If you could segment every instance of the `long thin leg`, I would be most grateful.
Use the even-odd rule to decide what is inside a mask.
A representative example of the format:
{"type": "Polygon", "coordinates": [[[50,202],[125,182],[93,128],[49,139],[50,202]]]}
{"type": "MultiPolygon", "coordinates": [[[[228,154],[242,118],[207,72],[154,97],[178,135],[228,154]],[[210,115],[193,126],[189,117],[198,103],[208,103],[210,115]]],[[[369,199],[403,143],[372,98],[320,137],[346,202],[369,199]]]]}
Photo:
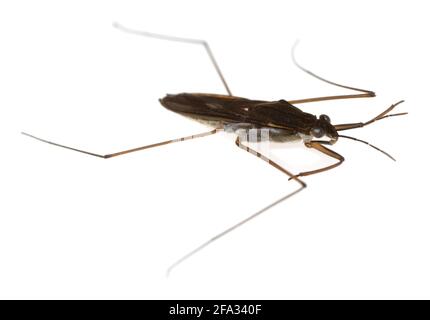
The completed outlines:
{"type": "Polygon", "coordinates": [[[372,92],[370,93],[357,94],[343,95],[327,96],[310,98],[293,100],[288,100],[288,102],[294,105],[295,104],[299,104],[315,102],[321,101],[334,100],[339,100],[357,98],[376,97],[375,93],[372,92]]]}
{"type": "Polygon", "coordinates": [[[143,36],[155,38],[165,40],[202,45],[205,49],[216,71],[226,90],[229,96],[233,96],[221,71],[221,70],[209,45],[205,40],[178,37],[159,34],[136,30],[125,27],[116,22],[112,25],[118,29],[125,32],[143,36]]]}
{"type": "Polygon", "coordinates": [[[46,143],[56,146],[75,151],[97,157],[106,159],[142,150],[156,147],[172,143],[179,142],[196,138],[203,137],[214,134],[222,129],[215,129],[210,131],[194,135],[179,138],[165,141],[153,144],[135,148],[122,151],[114,153],[102,155],[71,147],[63,145],[43,139],[37,137],[27,133],[22,132],[22,134],[40,141],[46,143]]]}
{"type": "Polygon", "coordinates": [[[382,119],[394,116],[406,115],[408,113],[406,112],[405,112],[393,114],[388,115],[389,112],[395,108],[399,104],[404,102],[404,100],[402,100],[392,105],[387,109],[380,114],[366,122],[353,123],[343,124],[334,125],[335,129],[338,131],[347,130],[356,128],[360,128],[382,119]]]}
{"type": "Polygon", "coordinates": [[[344,85],[328,80],[316,74],[300,65],[297,61],[295,57],[295,49],[298,44],[298,40],[292,48],[291,53],[293,62],[297,67],[306,73],[317,79],[332,85],[339,87],[356,91],[363,92],[359,94],[355,94],[341,95],[320,97],[295,100],[288,100],[292,104],[296,104],[313,102],[331,100],[342,99],[361,98],[374,97],[377,95],[372,91],[358,88],[344,85]]]}
{"type": "Polygon", "coordinates": [[[338,166],[345,160],[343,156],[339,154],[328,148],[321,145],[321,142],[315,141],[311,141],[304,144],[309,148],[313,148],[329,156],[338,160],[338,162],[334,164],[318,169],[299,173],[293,177],[289,178],[291,179],[298,178],[296,177],[306,176],[323,172],[334,168],[338,166]]]}
{"type": "Polygon", "coordinates": [[[267,206],[253,214],[230,227],[213,237],[185,255],[170,266],[167,270],[167,277],[173,269],[186,260],[212,243],[217,240],[241,226],[253,219],[262,214],[271,208],[296,194],[305,188],[306,184],[300,179],[278,164],[262,154],[246,146],[241,142],[238,136],[235,142],[237,146],[254,155],[260,158],[290,177],[290,180],[293,179],[299,183],[300,187],[296,190],[290,193],[267,206]]]}

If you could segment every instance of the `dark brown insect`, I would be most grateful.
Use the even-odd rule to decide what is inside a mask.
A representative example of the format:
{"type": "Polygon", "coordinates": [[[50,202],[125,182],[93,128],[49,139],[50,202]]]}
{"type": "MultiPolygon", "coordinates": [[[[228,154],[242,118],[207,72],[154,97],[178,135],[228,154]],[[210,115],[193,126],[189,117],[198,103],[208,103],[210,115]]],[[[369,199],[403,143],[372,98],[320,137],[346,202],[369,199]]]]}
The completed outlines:
{"type": "Polygon", "coordinates": [[[289,101],[282,100],[274,101],[268,101],[254,100],[233,96],[226,82],[207,42],[201,40],[180,38],[138,31],[125,28],[115,23],[115,27],[127,32],[150,37],[203,45],[207,52],[228,94],[224,95],[197,93],[184,93],[164,96],[160,101],[163,106],[169,110],[205,124],[213,128],[210,131],[194,135],[161,142],[105,155],[98,154],[66,146],[39,138],[27,133],[22,134],[50,144],[105,159],[167,144],[211,135],[221,131],[229,131],[237,134],[236,145],[250,153],[257,156],[284,173],[299,184],[300,188],[266,207],[209,240],[179,260],[170,267],[169,271],[188,257],[217,239],[284,200],[304,189],[306,185],[300,177],[318,173],[337,167],[344,161],[344,157],[327,147],[336,143],[339,138],[345,138],[364,143],[381,152],[394,160],[388,153],[362,140],[352,137],[339,134],[340,131],[364,127],[374,122],[389,117],[407,114],[405,112],[401,113],[389,114],[401,101],[394,104],[381,113],[366,122],[362,122],[342,124],[332,124],[329,117],[323,114],[318,117],[302,111],[293,105],[327,100],[374,97],[375,93],[371,91],[342,85],[325,79],[300,66],[293,57],[294,63],[302,70],[308,74],[332,85],[356,91],[361,93],[335,96],[328,96],[289,101]],[[261,153],[254,150],[244,143],[248,140],[248,134],[251,130],[268,133],[270,141],[283,142],[294,140],[302,140],[306,147],[315,149],[336,160],[334,164],[314,170],[293,174],[261,153]]]}

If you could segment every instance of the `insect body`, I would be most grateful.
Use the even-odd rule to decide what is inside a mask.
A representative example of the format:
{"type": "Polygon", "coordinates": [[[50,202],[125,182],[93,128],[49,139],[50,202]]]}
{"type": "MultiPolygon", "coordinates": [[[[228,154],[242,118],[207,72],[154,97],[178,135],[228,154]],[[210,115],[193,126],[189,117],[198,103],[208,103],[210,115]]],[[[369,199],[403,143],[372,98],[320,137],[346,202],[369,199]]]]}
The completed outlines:
{"type": "Polygon", "coordinates": [[[207,42],[200,40],[174,37],[133,30],[114,24],[115,27],[126,32],[161,39],[201,45],[205,48],[214,67],[228,94],[226,95],[198,93],[192,93],[170,94],[160,99],[160,103],[169,110],[192,119],[213,127],[210,131],[113,153],[103,155],[63,145],[33,136],[27,133],[23,134],[49,144],[94,156],[106,159],[142,150],[173,143],[211,135],[221,131],[229,131],[237,134],[236,145],[248,152],[260,158],[287,175],[299,184],[299,188],[210,239],[180,259],[171,266],[168,271],[204,247],[264,212],[284,200],[303,190],[307,186],[301,177],[322,172],[336,167],[344,161],[344,157],[327,147],[336,143],[339,138],[351,139],[366,144],[393,159],[390,155],[378,148],[360,139],[339,134],[340,131],[360,128],[387,117],[402,115],[407,113],[389,114],[401,101],[394,104],[378,115],[365,122],[357,122],[342,124],[332,124],[330,118],[323,114],[319,116],[304,112],[294,105],[298,104],[329,100],[374,97],[374,92],[343,85],[324,79],[299,65],[295,60],[293,54],[293,60],[297,67],[315,78],[332,85],[356,91],[360,93],[334,96],[328,96],[287,101],[283,100],[271,101],[254,100],[233,96],[207,42]],[[273,141],[282,142],[301,139],[306,147],[315,149],[337,161],[328,166],[309,171],[294,174],[272,160],[268,156],[254,150],[247,146],[238,132],[243,131],[248,132],[253,129],[264,130],[269,133],[269,139],[273,141]]]}
{"type": "Polygon", "coordinates": [[[313,137],[320,138],[326,135],[330,140],[330,144],[336,143],[338,136],[336,129],[330,123],[330,118],[326,115],[322,115],[318,118],[311,114],[302,111],[285,100],[273,101],[270,102],[223,95],[182,93],[183,94],[169,95],[159,100],[163,106],[172,111],[197,120],[207,121],[210,125],[226,129],[235,128],[234,124],[244,124],[244,128],[267,128],[272,134],[269,136],[275,141],[287,141],[294,137],[301,138],[309,142],[313,137]]]}

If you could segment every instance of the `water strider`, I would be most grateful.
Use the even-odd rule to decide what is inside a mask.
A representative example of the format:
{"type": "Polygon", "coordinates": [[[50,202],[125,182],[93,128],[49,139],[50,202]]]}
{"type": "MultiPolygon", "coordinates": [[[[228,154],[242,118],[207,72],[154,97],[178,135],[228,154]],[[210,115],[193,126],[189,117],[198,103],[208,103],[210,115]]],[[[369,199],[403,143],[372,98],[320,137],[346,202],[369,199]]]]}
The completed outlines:
{"type": "Polygon", "coordinates": [[[407,114],[406,112],[390,114],[393,109],[404,100],[399,101],[368,121],[342,124],[332,124],[330,118],[324,114],[317,116],[302,111],[293,104],[298,104],[329,100],[374,97],[375,93],[371,91],[343,85],[324,79],[299,65],[292,54],[293,60],[296,66],[313,77],[332,85],[355,91],[360,93],[291,100],[266,101],[247,99],[233,95],[217,63],[208,43],[202,40],[168,36],[129,29],[114,22],[114,27],[126,32],[149,37],[173,41],[202,45],[205,49],[227,93],[226,95],[199,93],[191,93],[169,94],[159,101],[166,109],[198,121],[212,127],[210,131],[104,155],[90,152],[52,142],[23,132],[27,136],[49,144],[106,159],[142,150],[173,143],[211,135],[223,131],[234,132],[237,136],[235,142],[237,146],[265,161],[288,176],[290,180],[294,180],[299,188],[215,236],[187,254],[173,264],[168,269],[168,273],[175,267],[189,257],[216,240],[276,205],[304,189],[306,184],[301,177],[319,173],[337,167],[344,161],[344,157],[327,147],[336,143],[339,138],[349,139],[364,143],[377,150],[394,160],[392,156],[367,142],[354,137],[338,134],[342,131],[363,127],[385,118],[407,114]],[[258,137],[266,133],[269,141],[284,142],[301,139],[306,147],[315,149],[337,161],[333,164],[312,170],[294,174],[270,159],[267,155],[250,148],[246,143],[251,133],[256,133],[258,137]]]}

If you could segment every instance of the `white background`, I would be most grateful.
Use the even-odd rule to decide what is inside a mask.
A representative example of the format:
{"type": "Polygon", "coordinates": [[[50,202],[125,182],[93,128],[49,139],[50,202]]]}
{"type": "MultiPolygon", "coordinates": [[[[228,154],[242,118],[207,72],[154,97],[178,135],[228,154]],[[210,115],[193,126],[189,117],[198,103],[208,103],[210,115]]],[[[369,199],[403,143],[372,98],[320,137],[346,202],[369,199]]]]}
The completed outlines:
{"type": "MultiPolygon", "coordinates": [[[[426,1],[217,1],[11,1],[0,6],[0,143],[0,298],[426,298],[430,298],[430,222],[428,206],[428,87],[430,47],[428,37],[429,24],[426,1]],[[50,146],[20,135],[21,130],[68,145],[104,154],[204,131],[204,127],[165,110],[157,101],[167,93],[190,92],[225,93],[202,46],[156,40],[123,33],[111,27],[113,20],[134,29],[208,40],[234,94],[255,99],[277,100],[350,93],[312,78],[295,68],[290,59],[290,47],[298,38],[297,58],[304,66],[334,81],[375,91],[377,98],[324,102],[300,106],[307,112],[329,114],[334,123],[366,121],[400,99],[407,100],[397,110],[411,112],[407,116],[388,119],[347,133],[369,141],[396,156],[396,163],[363,144],[341,139],[333,148],[347,159],[340,168],[305,179],[309,188],[203,250],[173,270],[169,278],[164,275],[169,265],[204,241],[296,188],[283,174],[235,146],[232,138],[222,134],[105,160],[50,146]]],[[[275,158],[294,173],[330,164],[331,160],[297,143],[273,150],[275,158]]]]}

